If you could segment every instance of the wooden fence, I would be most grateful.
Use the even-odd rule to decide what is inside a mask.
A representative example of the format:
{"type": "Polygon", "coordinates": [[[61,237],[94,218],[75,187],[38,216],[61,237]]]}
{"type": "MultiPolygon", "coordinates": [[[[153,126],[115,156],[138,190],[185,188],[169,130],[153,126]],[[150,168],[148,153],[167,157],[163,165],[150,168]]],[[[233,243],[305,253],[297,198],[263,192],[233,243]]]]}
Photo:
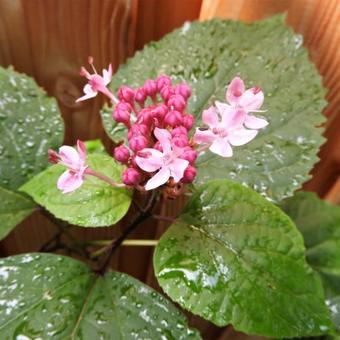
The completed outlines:
{"type": "MultiPolygon", "coordinates": [[[[100,68],[111,62],[115,69],[138,49],[151,40],[156,40],[188,20],[205,20],[216,16],[250,21],[262,18],[283,11],[287,11],[287,23],[304,36],[305,46],[310,50],[310,57],[323,76],[324,84],[329,90],[327,96],[329,103],[324,113],[328,118],[325,135],[328,140],[320,152],[321,161],[314,167],[312,180],[305,184],[305,189],[315,191],[332,202],[339,203],[340,199],[340,111],[340,0],[152,0],[0,0],[0,64],[4,66],[12,64],[18,70],[34,77],[49,93],[57,98],[66,126],[65,142],[69,144],[74,143],[77,138],[85,139],[101,138],[107,147],[111,146],[103,130],[98,112],[101,105],[101,99],[75,104],[74,100],[82,93],[83,80],[78,75],[79,67],[87,62],[87,55],[92,55],[100,68]]],[[[15,229],[0,245],[0,251],[3,256],[24,252],[34,251],[53,234],[54,229],[50,222],[37,212],[15,229]]],[[[153,249],[125,247],[116,254],[111,265],[121,271],[126,272],[155,287],[157,287],[150,264],[153,249]]],[[[205,339],[241,338],[246,336],[233,332],[231,328],[219,329],[197,318],[190,317],[191,324],[199,328],[205,339]]],[[[72,233],[83,240],[89,240],[95,238],[110,239],[119,234],[125,223],[124,219],[119,227],[113,228],[71,228],[72,233]]],[[[137,238],[157,238],[166,229],[167,223],[156,223],[151,221],[144,224],[132,237],[137,238]]],[[[176,215],[182,202],[175,201],[162,208],[167,215],[176,215]]]]}

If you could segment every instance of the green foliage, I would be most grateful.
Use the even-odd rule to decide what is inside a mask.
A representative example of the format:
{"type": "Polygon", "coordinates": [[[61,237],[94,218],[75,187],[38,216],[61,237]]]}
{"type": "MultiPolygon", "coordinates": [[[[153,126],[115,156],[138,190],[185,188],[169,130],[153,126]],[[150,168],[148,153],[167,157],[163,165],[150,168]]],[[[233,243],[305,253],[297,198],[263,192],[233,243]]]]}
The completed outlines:
{"type": "Polygon", "coordinates": [[[215,180],[202,185],[193,195],[179,218],[160,239],[154,255],[154,265],[159,284],[169,296],[183,307],[221,326],[231,323],[235,329],[251,334],[273,337],[298,337],[324,334],[332,328],[324,298],[320,277],[305,263],[303,239],[289,218],[278,208],[250,189],[239,184],[225,180],[215,180]]]}
{"type": "Polygon", "coordinates": [[[48,163],[47,150],[50,148],[56,148],[62,143],[64,131],[63,123],[57,107],[56,100],[48,97],[44,91],[35,83],[33,79],[23,74],[19,74],[12,69],[4,69],[0,67],[0,160],[1,166],[0,175],[0,186],[11,190],[15,190],[21,185],[36,174],[45,169],[48,163]]]}
{"type": "Polygon", "coordinates": [[[4,239],[8,235],[10,231],[14,229],[16,225],[20,223],[23,219],[31,214],[35,207],[34,203],[21,195],[0,187],[0,200],[2,203],[0,206],[0,240],[4,239]]]}
{"type": "Polygon", "coordinates": [[[115,340],[136,338],[141,339],[200,339],[198,333],[188,328],[185,319],[172,304],[155,291],[130,276],[117,272],[110,272],[102,276],[95,275],[85,264],[67,257],[48,254],[38,254],[34,253],[10,257],[0,261],[0,339],[86,339],[90,340],[99,339],[110,339],[115,340]]]}
{"type": "MultiPolygon", "coordinates": [[[[132,194],[130,190],[123,188],[118,188],[111,186],[105,182],[94,177],[87,175],[83,185],[74,192],[67,194],[63,194],[56,186],[58,178],[66,169],[60,165],[53,165],[41,173],[36,176],[20,188],[28,194],[39,204],[45,208],[58,218],[62,219],[74,225],[90,227],[109,226],[118,222],[125,215],[129,208],[132,194]]],[[[123,168],[109,156],[99,152],[95,152],[92,154],[88,155],[87,163],[92,169],[97,170],[118,182],[121,182],[121,173],[123,168]]]]}
{"type": "MultiPolygon", "coordinates": [[[[192,86],[193,95],[189,103],[188,112],[197,116],[199,125],[202,110],[213,104],[215,100],[225,100],[224,94],[226,86],[234,76],[239,75],[244,79],[248,87],[258,85],[264,89],[266,112],[261,113],[271,124],[260,133],[256,139],[247,145],[235,148],[235,155],[228,160],[207,152],[197,160],[198,174],[197,183],[202,183],[210,179],[227,178],[246,184],[263,195],[278,201],[288,196],[309,178],[308,173],[317,159],[316,153],[323,140],[321,136],[322,129],[315,127],[325,120],[320,113],[325,104],[324,93],[320,77],[314,66],[308,60],[307,52],[302,45],[302,38],[284,25],[282,15],[267,19],[250,24],[227,20],[215,20],[188,24],[168,35],[158,42],[149,44],[119,69],[113,80],[112,89],[116,90],[123,82],[135,87],[142,85],[147,78],[154,78],[163,73],[170,74],[174,81],[186,81],[192,86]]],[[[114,123],[108,110],[102,112],[105,129],[114,141],[122,138],[122,126],[114,123]]]]}
{"type": "Polygon", "coordinates": [[[328,304],[338,331],[340,331],[340,207],[335,206],[324,201],[318,198],[316,194],[307,192],[298,192],[295,196],[284,201],[281,205],[282,209],[292,218],[303,235],[306,248],[306,257],[309,264],[320,274],[326,294],[328,304]]]}

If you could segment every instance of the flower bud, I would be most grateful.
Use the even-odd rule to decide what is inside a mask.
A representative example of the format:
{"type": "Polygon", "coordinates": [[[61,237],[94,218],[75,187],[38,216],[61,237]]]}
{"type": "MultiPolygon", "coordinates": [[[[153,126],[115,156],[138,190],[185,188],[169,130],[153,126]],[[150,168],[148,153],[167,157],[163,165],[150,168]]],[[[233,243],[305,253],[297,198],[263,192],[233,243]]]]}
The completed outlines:
{"type": "MultiPolygon", "coordinates": [[[[174,128],[171,132],[172,137],[183,135],[187,136],[187,129],[183,126],[179,126],[175,128],[174,128]]],[[[183,117],[182,118],[183,120],[183,117]]]]}
{"type": "Polygon", "coordinates": [[[147,126],[150,126],[153,122],[153,116],[151,110],[148,108],[144,108],[146,109],[142,109],[138,114],[137,119],[137,124],[143,124],[147,126]]]}
{"type": "Polygon", "coordinates": [[[197,171],[196,170],[193,166],[189,165],[188,166],[184,172],[184,173],[183,177],[181,181],[184,183],[192,183],[194,180],[196,176],[197,171]]]}
{"type": "Polygon", "coordinates": [[[190,86],[184,83],[176,85],[175,89],[175,93],[180,95],[187,99],[191,96],[192,92],[190,86]]]}
{"type": "Polygon", "coordinates": [[[128,132],[128,139],[132,138],[135,135],[144,135],[146,136],[148,134],[149,130],[147,126],[143,124],[136,124],[132,125],[128,132]]]}
{"type": "Polygon", "coordinates": [[[140,174],[136,169],[132,168],[129,168],[125,170],[122,175],[122,180],[124,184],[131,186],[137,185],[140,181],[140,174]]]}
{"type": "Polygon", "coordinates": [[[186,135],[182,134],[183,135],[176,136],[172,138],[172,140],[173,144],[181,148],[182,148],[188,145],[188,139],[186,135]]]}
{"type": "Polygon", "coordinates": [[[167,101],[170,97],[170,96],[174,95],[174,89],[170,86],[165,86],[161,89],[160,94],[161,96],[164,101],[167,101]]]}
{"type": "Polygon", "coordinates": [[[164,104],[159,104],[161,105],[158,105],[153,109],[152,110],[153,117],[158,119],[159,120],[163,120],[165,115],[166,115],[168,111],[168,107],[164,104]]]}
{"type": "Polygon", "coordinates": [[[119,87],[118,94],[118,99],[122,101],[125,101],[131,103],[133,102],[135,94],[135,92],[132,88],[128,86],[123,85],[119,87]]]}
{"type": "Polygon", "coordinates": [[[157,85],[155,80],[148,79],[150,80],[146,80],[143,87],[146,94],[147,95],[151,96],[149,97],[154,97],[156,95],[157,91],[157,85]]]}
{"type": "Polygon", "coordinates": [[[120,145],[114,149],[114,158],[119,162],[124,164],[127,163],[130,157],[130,153],[128,149],[123,145],[120,145]]]}
{"type": "Polygon", "coordinates": [[[194,121],[195,120],[193,115],[189,114],[185,114],[182,119],[182,123],[185,128],[189,131],[193,127],[194,121]]]}
{"type": "Polygon", "coordinates": [[[144,88],[138,88],[135,92],[135,97],[134,97],[136,101],[137,102],[141,105],[143,105],[145,101],[147,96],[146,95],[144,88]]]}
{"type": "Polygon", "coordinates": [[[164,124],[172,127],[177,127],[175,126],[181,125],[182,119],[182,114],[179,112],[175,110],[171,110],[173,111],[168,112],[165,117],[164,120],[164,124]]]}
{"type": "Polygon", "coordinates": [[[113,112],[112,116],[113,118],[116,122],[125,124],[127,126],[131,125],[130,124],[130,112],[126,110],[120,109],[116,107],[116,108],[113,112]]]}
{"type": "Polygon", "coordinates": [[[132,111],[132,108],[130,104],[125,102],[119,102],[115,107],[115,109],[124,110],[130,112],[132,111]]]}
{"type": "Polygon", "coordinates": [[[178,95],[174,95],[170,96],[168,100],[167,99],[167,104],[169,107],[173,107],[176,110],[182,112],[186,106],[186,101],[183,97],[183,96],[176,94],[178,95]]]}
{"type": "Polygon", "coordinates": [[[158,141],[154,144],[153,148],[157,150],[162,152],[163,150],[161,143],[158,141]]]}
{"type": "Polygon", "coordinates": [[[179,157],[188,161],[189,161],[190,164],[192,164],[196,161],[197,157],[197,152],[190,147],[186,147],[183,152],[181,156],[179,157]]]}
{"type": "Polygon", "coordinates": [[[172,82],[171,83],[171,79],[170,77],[165,75],[162,75],[158,77],[156,81],[157,85],[157,90],[160,91],[161,91],[161,89],[165,86],[171,86],[172,82]]]}
{"type": "Polygon", "coordinates": [[[138,136],[133,136],[133,137],[129,139],[129,146],[132,151],[137,152],[147,147],[148,141],[146,137],[142,135],[136,135],[138,136]]]}
{"type": "Polygon", "coordinates": [[[57,164],[59,161],[59,156],[57,152],[51,149],[48,149],[48,159],[49,163],[53,164],[57,164]]]}

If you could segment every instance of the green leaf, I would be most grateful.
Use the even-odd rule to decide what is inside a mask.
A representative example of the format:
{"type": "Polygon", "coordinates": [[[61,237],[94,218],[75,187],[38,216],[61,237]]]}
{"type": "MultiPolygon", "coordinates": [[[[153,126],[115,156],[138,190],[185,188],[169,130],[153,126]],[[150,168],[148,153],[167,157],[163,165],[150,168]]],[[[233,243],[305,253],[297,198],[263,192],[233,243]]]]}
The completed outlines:
{"type": "MultiPolygon", "coordinates": [[[[320,76],[314,66],[308,60],[307,50],[302,46],[302,37],[294,34],[292,30],[286,27],[282,16],[276,16],[269,19],[248,24],[236,21],[222,20],[188,23],[181,28],[166,36],[158,42],[149,44],[119,69],[113,80],[112,87],[114,91],[124,82],[134,87],[142,85],[147,78],[154,78],[160,74],[169,74],[175,82],[184,80],[192,86],[193,94],[189,103],[188,111],[197,117],[199,126],[202,110],[213,104],[215,100],[225,100],[225,88],[234,76],[239,75],[244,79],[247,87],[257,85],[263,88],[265,95],[265,112],[261,113],[271,124],[259,134],[255,140],[244,146],[235,148],[234,157],[226,159],[208,152],[198,159],[197,164],[198,172],[197,183],[203,183],[209,179],[228,178],[246,184],[263,195],[273,200],[279,200],[290,195],[309,178],[309,171],[318,159],[316,155],[319,147],[323,142],[322,129],[317,126],[324,121],[321,111],[325,105],[324,94],[320,76]]],[[[109,115],[103,111],[103,120],[107,132],[113,140],[120,139],[122,134],[109,115]]]]}
{"type": "Polygon", "coordinates": [[[309,264],[320,274],[324,284],[326,292],[326,296],[329,297],[340,295],[340,207],[335,206],[319,199],[315,193],[305,192],[297,192],[295,196],[282,202],[281,207],[293,220],[303,235],[306,248],[306,257],[309,264]]]}
{"type": "MultiPolygon", "coordinates": [[[[131,201],[132,194],[130,190],[123,188],[116,188],[92,176],[87,175],[83,185],[74,192],[67,194],[63,194],[57,187],[57,181],[59,177],[66,169],[60,165],[54,165],[44,171],[36,176],[20,188],[28,194],[40,205],[44,207],[58,218],[62,219],[74,225],[91,227],[108,226],[112,225],[119,221],[128,211],[131,201]]],[[[99,171],[117,182],[121,182],[121,178],[122,166],[118,165],[110,156],[99,153],[88,154],[87,164],[93,169],[99,171]]]]}
{"type": "Polygon", "coordinates": [[[48,161],[47,150],[50,148],[56,148],[62,143],[64,131],[63,123],[57,107],[56,100],[48,97],[45,92],[35,83],[33,79],[23,74],[19,74],[12,69],[4,69],[0,67],[0,161],[1,165],[0,174],[0,186],[4,187],[8,189],[15,190],[33,176],[46,168],[48,161]]]}
{"type": "Polygon", "coordinates": [[[159,284],[170,297],[184,308],[209,320],[221,327],[231,323],[235,329],[251,334],[273,337],[298,337],[324,334],[332,327],[324,300],[324,296],[319,276],[305,263],[303,239],[289,218],[281,210],[252,190],[237,183],[226,180],[215,180],[202,185],[193,195],[178,220],[164,234],[157,245],[154,257],[154,267],[159,284]]]}
{"type": "Polygon", "coordinates": [[[34,203],[21,195],[0,187],[0,200],[2,203],[0,206],[0,240],[4,239],[15,227],[18,224],[25,218],[30,215],[33,211],[35,207],[34,203]]]}
{"type": "Polygon", "coordinates": [[[327,303],[330,310],[338,332],[340,332],[340,207],[331,204],[318,198],[315,193],[305,192],[297,192],[294,197],[287,199],[281,203],[281,207],[293,220],[303,235],[306,248],[306,257],[309,264],[320,274],[324,287],[327,299],[327,303]]]}
{"type": "Polygon", "coordinates": [[[95,275],[85,264],[71,258],[49,254],[39,254],[33,253],[5,258],[0,261],[0,339],[86,339],[90,340],[99,339],[164,339],[200,339],[198,333],[188,328],[185,319],[172,304],[155,291],[133,278],[125,274],[117,272],[109,272],[103,276],[95,275]]]}
{"type": "Polygon", "coordinates": [[[98,140],[91,140],[85,141],[85,145],[86,147],[87,153],[91,154],[93,153],[97,153],[106,154],[105,148],[101,141],[102,140],[96,139],[98,140]]]}

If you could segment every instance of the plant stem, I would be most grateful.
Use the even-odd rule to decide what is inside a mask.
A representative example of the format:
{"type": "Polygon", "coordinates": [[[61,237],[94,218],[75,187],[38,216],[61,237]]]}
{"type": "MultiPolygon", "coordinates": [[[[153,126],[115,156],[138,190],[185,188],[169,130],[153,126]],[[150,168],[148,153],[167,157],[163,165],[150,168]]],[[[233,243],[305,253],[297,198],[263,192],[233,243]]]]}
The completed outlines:
{"type": "Polygon", "coordinates": [[[152,218],[159,220],[173,222],[177,219],[175,217],[167,216],[156,215],[152,215],[152,218]]]}
{"type": "Polygon", "coordinates": [[[147,219],[152,216],[152,210],[155,205],[157,201],[157,191],[152,191],[151,197],[143,210],[132,222],[123,232],[118,238],[112,241],[109,245],[102,249],[102,253],[103,252],[111,251],[107,257],[100,268],[96,271],[100,274],[104,274],[116,249],[120,246],[130,233],[134,231],[139,225],[147,219]]]}
{"type": "Polygon", "coordinates": [[[85,174],[93,176],[98,178],[103,181],[104,181],[112,186],[120,188],[126,187],[125,184],[119,183],[117,183],[107,176],[90,168],[88,168],[85,170],[85,174]]]}

